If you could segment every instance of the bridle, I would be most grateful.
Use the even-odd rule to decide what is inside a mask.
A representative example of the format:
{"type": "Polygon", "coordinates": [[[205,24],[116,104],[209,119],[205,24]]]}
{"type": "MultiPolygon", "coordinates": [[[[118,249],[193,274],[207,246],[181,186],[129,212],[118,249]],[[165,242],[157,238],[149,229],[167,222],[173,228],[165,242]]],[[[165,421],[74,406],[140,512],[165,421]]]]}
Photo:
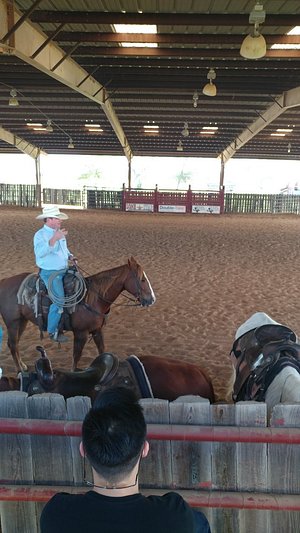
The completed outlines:
{"type": "MultiPolygon", "coordinates": [[[[97,299],[112,306],[119,307],[141,307],[140,299],[142,294],[142,290],[141,281],[138,276],[137,273],[130,269],[130,272],[133,277],[134,282],[137,290],[137,293],[134,298],[122,293],[121,296],[126,299],[130,302],[135,302],[131,304],[129,303],[118,303],[111,301],[107,299],[99,293],[99,290],[94,288],[91,282],[85,278],[86,283],[89,290],[97,295],[97,299]]],[[[92,276],[83,269],[80,270],[89,276],[92,276]]],[[[86,306],[92,310],[87,303],[86,306]]],[[[104,313],[98,313],[101,314],[106,314],[104,313]]]]}

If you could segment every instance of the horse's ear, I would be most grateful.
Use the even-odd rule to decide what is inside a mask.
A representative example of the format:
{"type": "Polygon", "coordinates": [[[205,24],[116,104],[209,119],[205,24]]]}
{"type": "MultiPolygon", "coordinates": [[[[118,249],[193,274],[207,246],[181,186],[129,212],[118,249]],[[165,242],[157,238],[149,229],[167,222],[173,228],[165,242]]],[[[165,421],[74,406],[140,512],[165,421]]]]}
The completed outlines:
{"type": "Polygon", "coordinates": [[[128,259],[128,263],[129,267],[136,266],[137,264],[137,262],[133,256],[132,256],[128,259]]]}

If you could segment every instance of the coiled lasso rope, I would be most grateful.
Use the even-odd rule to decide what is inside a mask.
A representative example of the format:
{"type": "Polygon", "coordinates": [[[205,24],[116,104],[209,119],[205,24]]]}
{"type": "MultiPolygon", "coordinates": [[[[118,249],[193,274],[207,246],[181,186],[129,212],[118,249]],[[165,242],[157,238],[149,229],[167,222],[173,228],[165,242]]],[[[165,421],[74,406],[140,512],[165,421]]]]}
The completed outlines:
{"type": "Polygon", "coordinates": [[[64,275],[69,272],[65,270],[62,270],[55,272],[49,277],[48,284],[48,293],[49,297],[53,303],[60,307],[65,307],[67,308],[72,307],[79,303],[84,297],[87,291],[86,283],[84,278],[79,271],[74,271],[73,274],[77,279],[78,283],[78,287],[74,293],[70,296],[66,295],[62,298],[56,295],[53,288],[53,283],[55,278],[60,275],[64,275]]]}

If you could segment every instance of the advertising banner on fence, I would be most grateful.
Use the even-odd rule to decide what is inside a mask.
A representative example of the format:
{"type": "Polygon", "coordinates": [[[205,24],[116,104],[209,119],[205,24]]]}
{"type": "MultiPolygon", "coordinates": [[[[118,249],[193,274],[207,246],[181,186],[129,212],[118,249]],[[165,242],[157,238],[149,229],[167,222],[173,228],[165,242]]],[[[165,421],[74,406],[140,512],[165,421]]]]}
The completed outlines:
{"type": "Polygon", "coordinates": [[[206,213],[215,214],[220,214],[220,206],[216,206],[200,205],[193,205],[192,208],[192,213],[202,214],[206,213]]]}
{"type": "Polygon", "coordinates": [[[137,203],[126,203],[126,211],[130,211],[147,212],[154,212],[154,206],[153,204],[137,203]]]}
{"type": "Polygon", "coordinates": [[[159,205],[158,208],[158,212],[162,213],[164,212],[185,213],[186,211],[186,206],[176,205],[159,205]]]}

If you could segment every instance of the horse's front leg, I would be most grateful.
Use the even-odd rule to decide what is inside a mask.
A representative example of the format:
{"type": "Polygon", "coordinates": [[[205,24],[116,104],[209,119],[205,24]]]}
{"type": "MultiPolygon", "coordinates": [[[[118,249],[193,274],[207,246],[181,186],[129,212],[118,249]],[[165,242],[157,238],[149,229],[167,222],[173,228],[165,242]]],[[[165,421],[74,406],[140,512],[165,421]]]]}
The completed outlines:
{"type": "Polygon", "coordinates": [[[9,348],[13,358],[16,368],[18,372],[27,371],[28,369],[26,365],[22,360],[19,353],[19,340],[27,324],[27,320],[18,320],[11,324],[7,328],[8,337],[7,344],[9,348]]]}
{"type": "Polygon", "coordinates": [[[78,363],[81,357],[83,349],[88,339],[88,336],[89,332],[87,331],[75,331],[74,334],[73,356],[73,363],[72,370],[74,371],[78,368],[78,363]]]}
{"type": "Polygon", "coordinates": [[[102,327],[100,327],[92,332],[92,337],[96,346],[98,350],[98,355],[102,354],[105,351],[104,346],[104,342],[102,330],[102,327]]]}

